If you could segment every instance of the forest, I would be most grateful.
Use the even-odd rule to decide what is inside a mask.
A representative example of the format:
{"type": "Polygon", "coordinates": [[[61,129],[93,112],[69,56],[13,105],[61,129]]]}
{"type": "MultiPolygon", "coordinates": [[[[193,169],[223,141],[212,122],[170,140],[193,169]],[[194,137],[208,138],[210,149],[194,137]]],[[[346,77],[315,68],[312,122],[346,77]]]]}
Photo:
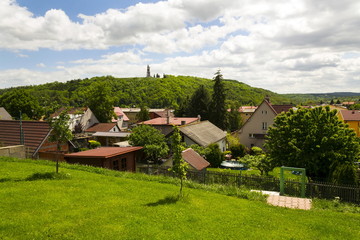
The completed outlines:
{"type": "MultiPolygon", "coordinates": [[[[180,76],[164,75],[164,77],[122,78],[117,78],[110,76],[105,76],[82,79],[72,80],[65,82],[53,82],[40,85],[24,86],[4,89],[0,89],[0,105],[6,108],[13,116],[17,116],[19,107],[31,119],[37,119],[44,115],[49,115],[57,109],[63,106],[82,107],[87,105],[89,96],[89,89],[99,83],[105,83],[111,90],[111,100],[115,106],[124,107],[138,107],[141,105],[151,108],[169,108],[178,109],[180,105],[190,97],[200,86],[204,86],[212,95],[213,89],[213,79],[208,79],[189,76],[180,76]],[[12,106],[9,106],[10,99],[17,99],[12,101],[12,106]]],[[[358,100],[360,98],[360,94],[321,95],[301,94],[279,94],[260,88],[254,88],[239,81],[223,79],[225,91],[227,107],[234,105],[259,105],[265,96],[269,96],[274,104],[309,104],[330,101],[330,99],[358,100]]]]}

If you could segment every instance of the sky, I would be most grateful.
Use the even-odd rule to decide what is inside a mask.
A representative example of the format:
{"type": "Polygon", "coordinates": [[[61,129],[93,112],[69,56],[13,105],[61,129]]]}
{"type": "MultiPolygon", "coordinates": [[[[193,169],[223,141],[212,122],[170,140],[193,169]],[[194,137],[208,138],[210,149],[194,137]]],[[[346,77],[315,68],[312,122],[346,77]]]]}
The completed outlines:
{"type": "Polygon", "coordinates": [[[150,65],[151,73],[204,77],[211,79],[219,68],[225,79],[234,79],[254,87],[258,87],[281,93],[360,92],[360,1],[354,0],[193,0],[142,1],[124,0],[0,0],[0,88],[40,84],[57,81],[64,82],[69,80],[111,75],[115,77],[146,77],[146,66],[150,65]]]}

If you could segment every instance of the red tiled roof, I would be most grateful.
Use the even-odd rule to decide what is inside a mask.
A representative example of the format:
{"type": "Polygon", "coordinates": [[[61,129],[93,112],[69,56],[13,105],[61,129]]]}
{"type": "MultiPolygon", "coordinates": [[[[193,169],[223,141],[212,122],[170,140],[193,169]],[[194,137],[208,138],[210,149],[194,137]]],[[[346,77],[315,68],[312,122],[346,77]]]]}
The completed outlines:
{"type": "Polygon", "coordinates": [[[346,121],[360,121],[360,111],[358,110],[340,110],[340,112],[345,122],[346,121]]]}
{"type": "Polygon", "coordinates": [[[123,116],[123,120],[125,121],[129,121],[129,119],[125,113],[124,113],[120,107],[114,107],[114,112],[118,117],[123,116]]]}
{"type": "Polygon", "coordinates": [[[176,125],[178,126],[191,123],[198,121],[198,118],[188,118],[182,117],[174,118],[170,117],[169,122],[168,124],[166,116],[165,118],[160,117],[158,118],[157,118],[149,120],[139,123],[139,124],[154,125],[176,125]],[[185,124],[182,124],[183,123],[185,124]]]}
{"type": "Polygon", "coordinates": [[[286,112],[290,110],[290,109],[294,107],[290,104],[286,105],[274,105],[270,104],[277,114],[280,114],[282,112],[286,112]]]}
{"type": "MultiPolygon", "coordinates": [[[[40,146],[44,139],[48,136],[50,129],[49,123],[42,121],[22,121],[22,127],[24,135],[24,145],[29,148],[30,152],[34,155],[35,150],[40,146]]],[[[16,120],[0,120],[0,142],[4,144],[5,146],[20,145],[20,121],[16,120]]]]}
{"type": "Polygon", "coordinates": [[[85,151],[68,154],[63,155],[66,158],[108,158],[136,151],[140,150],[144,147],[100,147],[102,148],[93,149],[85,151]]]}
{"type": "Polygon", "coordinates": [[[195,151],[191,148],[189,148],[181,152],[182,156],[182,158],[189,164],[197,170],[201,171],[202,170],[210,165],[211,164],[202,157],[195,151]]]}
{"type": "Polygon", "coordinates": [[[87,132],[108,132],[113,128],[117,126],[117,124],[115,123],[97,123],[95,124],[86,130],[84,131],[87,132]]]}

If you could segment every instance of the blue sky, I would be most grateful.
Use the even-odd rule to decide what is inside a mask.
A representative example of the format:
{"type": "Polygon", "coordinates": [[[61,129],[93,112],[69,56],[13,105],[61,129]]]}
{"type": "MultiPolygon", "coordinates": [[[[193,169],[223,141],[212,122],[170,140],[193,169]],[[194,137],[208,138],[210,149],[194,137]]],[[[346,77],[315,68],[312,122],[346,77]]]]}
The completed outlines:
{"type": "Polygon", "coordinates": [[[359,1],[351,0],[338,1],[332,0],[201,0],[134,1],[128,0],[104,0],[100,1],[84,0],[69,1],[47,0],[0,0],[0,83],[0,88],[28,85],[106,75],[112,75],[116,77],[141,77],[146,75],[146,66],[150,65],[152,73],[194,76],[212,78],[217,69],[221,69],[224,78],[237,80],[253,86],[267,89],[280,93],[341,92],[347,91],[360,92],[360,28],[359,1]]]}

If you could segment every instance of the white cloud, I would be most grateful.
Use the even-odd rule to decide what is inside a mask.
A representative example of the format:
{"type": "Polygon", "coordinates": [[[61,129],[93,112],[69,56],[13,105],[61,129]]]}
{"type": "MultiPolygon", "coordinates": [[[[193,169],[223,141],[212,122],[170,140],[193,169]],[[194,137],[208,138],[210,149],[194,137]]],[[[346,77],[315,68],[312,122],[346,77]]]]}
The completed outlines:
{"type": "MultiPolygon", "coordinates": [[[[221,68],[225,77],[239,80],[251,85],[268,89],[278,92],[360,91],[359,77],[360,55],[360,2],[355,0],[336,1],[288,0],[245,0],[241,1],[229,0],[171,0],[145,4],[140,3],[123,10],[112,9],[90,16],[79,13],[81,22],[73,22],[63,10],[50,9],[44,16],[35,17],[30,11],[11,0],[1,0],[0,5],[0,48],[18,51],[23,49],[34,50],[45,48],[58,50],[71,49],[107,49],[116,46],[126,46],[132,49],[121,52],[110,52],[96,59],[83,59],[79,55],[78,60],[61,64],[54,73],[53,79],[66,80],[97,75],[113,75],[119,77],[145,75],[145,66],[150,63],[153,72],[181,75],[192,75],[210,78],[217,68],[221,68]],[[156,64],[152,64],[152,53],[156,53],[156,64]]],[[[19,69],[19,74],[14,70],[0,72],[6,78],[24,82],[34,81],[24,75],[25,69],[19,69]]],[[[30,76],[42,76],[42,72],[30,72],[30,76]]],[[[41,79],[48,79],[45,73],[41,79]]]]}

